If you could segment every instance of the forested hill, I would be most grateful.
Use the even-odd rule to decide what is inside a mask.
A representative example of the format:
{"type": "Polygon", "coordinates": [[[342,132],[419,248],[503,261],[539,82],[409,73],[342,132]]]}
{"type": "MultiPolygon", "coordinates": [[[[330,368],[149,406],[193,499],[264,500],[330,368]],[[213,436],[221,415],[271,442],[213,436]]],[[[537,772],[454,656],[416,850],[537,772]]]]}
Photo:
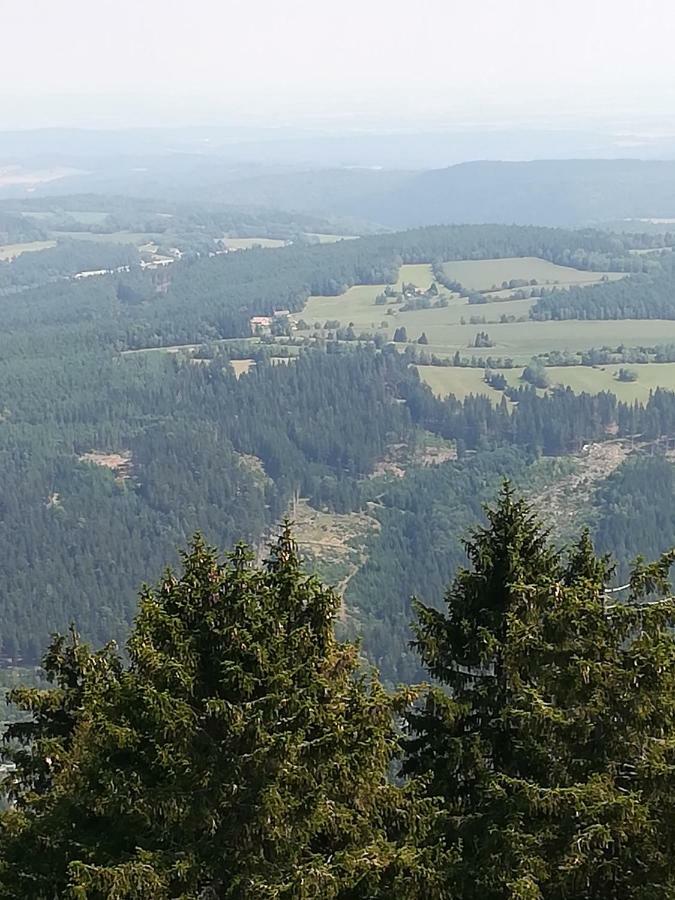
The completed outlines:
{"type": "Polygon", "coordinates": [[[675,740],[675,603],[669,581],[675,550],[635,567],[619,595],[608,595],[612,558],[598,555],[585,531],[561,555],[535,511],[503,484],[497,501],[485,511],[485,524],[467,531],[467,565],[453,571],[431,605],[418,600],[410,617],[416,640],[411,650],[428,683],[388,692],[374,670],[364,674],[355,644],[337,638],[341,603],[335,592],[305,571],[290,526],[284,526],[259,564],[250,548],[239,544],[223,558],[197,534],[176,566],[143,591],[124,657],[113,642],[96,651],[75,632],[53,636],[44,659],[47,688],[25,686],[11,692],[12,707],[22,716],[4,734],[3,808],[0,812],[0,897],[6,900],[72,897],[117,900],[460,900],[667,900],[675,890],[672,757],[675,740]]]}
{"type": "Polygon", "coordinates": [[[0,295],[15,290],[30,288],[46,284],[58,279],[68,278],[83,273],[121,270],[140,265],[140,256],[136,248],[127,244],[70,240],[62,240],[57,245],[32,253],[25,253],[10,261],[0,262],[0,295]]]}
{"type": "MultiPolygon", "coordinates": [[[[79,280],[64,278],[3,297],[3,328],[0,332],[0,583],[0,660],[35,664],[49,633],[73,620],[89,638],[124,637],[136,607],[136,592],[142,578],[154,578],[198,527],[216,545],[229,545],[242,538],[260,546],[285,513],[297,508],[338,521],[348,534],[339,541],[348,563],[335,575],[348,599],[340,627],[363,638],[364,653],[377,662],[388,682],[417,679],[420,670],[407,652],[411,592],[435,592],[461,558],[462,529],[506,473],[526,481],[543,458],[579,453],[587,442],[637,437],[644,442],[675,434],[675,395],[657,392],[642,406],[619,402],[609,393],[592,396],[553,389],[542,395],[521,382],[502,395],[439,399],[421,380],[411,352],[387,341],[290,338],[292,346],[251,339],[249,316],[278,309],[300,310],[309,294],[338,294],[351,284],[395,282],[402,263],[527,256],[588,270],[636,273],[635,278],[663,269],[660,260],[633,251],[652,247],[652,238],[598,232],[488,225],[433,227],[318,246],[295,245],[178,260],[156,274],[131,264],[130,270],[79,280]],[[129,348],[158,348],[245,336],[246,342],[218,342],[194,356],[156,352],[126,353],[129,348]],[[428,442],[442,451],[441,464],[426,467],[428,442]],[[357,547],[352,541],[354,518],[368,533],[357,547]],[[396,447],[409,451],[403,467],[390,464],[396,447]],[[255,366],[246,376],[233,366],[245,358],[255,366]]],[[[307,546],[324,546],[324,529],[317,523],[307,546]]],[[[25,255],[27,273],[40,252],[25,255]]]]}
{"type": "MultiPolygon", "coordinates": [[[[31,330],[47,321],[95,322],[96,340],[121,349],[168,346],[250,335],[250,316],[270,313],[276,309],[301,310],[309,295],[338,295],[354,284],[383,284],[396,282],[401,263],[441,263],[448,260],[519,256],[534,256],[559,264],[599,271],[641,272],[659,265],[646,256],[629,253],[652,239],[639,235],[617,235],[593,230],[571,231],[544,228],[487,225],[432,227],[313,246],[299,243],[273,250],[256,249],[214,256],[203,255],[178,261],[160,272],[139,269],[137,252],[132,246],[66,240],[52,249],[24,255],[12,262],[0,263],[0,288],[40,286],[23,292],[21,303],[5,307],[3,323],[8,330],[31,330]],[[44,283],[88,269],[129,267],[130,271],[95,278],[95,284],[44,283]]],[[[660,238],[667,245],[672,239],[667,235],[660,238]]]]}
{"type": "Polygon", "coordinates": [[[216,188],[223,202],[262,205],[328,215],[352,216],[399,229],[431,224],[492,222],[560,226],[581,226],[615,220],[656,217],[672,217],[675,213],[675,162],[670,160],[602,159],[462,162],[451,167],[409,172],[338,169],[294,172],[244,178],[216,188]]]}
{"type": "Polygon", "coordinates": [[[338,295],[352,285],[394,283],[401,263],[412,263],[514,256],[533,256],[582,269],[638,272],[653,265],[647,258],[628,254],[631,249],[643,247],[645,236],[617,235],[593,230],[571,231],[543,228],[484,225],[423,228],[312,247],[295,245],[272,251],[256,250],[174,264],[170,271],[171,284],[159,302],[150,276],[133,283],[134,294],[141,302],[139,308],[125,308],[115,327],[122,330],[120,337],[128,347],[158,346],[196,342],[217,338],[246,336],[250,331],[248,319],[251,315],[271,313],[275,309],[301,310],[309,295],[338,295]]]}
{"type": "Polygon", "coordinates": [[[675,319],[675,274],[671,258],[666,258],[656,270],[649,274],[638,274],[626,279],[594,285],[581,289],[574,287],[564,290],[550,290],[537,299],[530,311],[530,318],[540,321],[577,319],[600,320],[627,319],[675,319]]]}
{"type": "Polygon", "coordinates": [[[394,227],[408,227],[422,224],[454,222],[481,222],[527,223],[565,226],[631,218],[673,216],[675,209],[675,161],[613,160],[539,160],[523,162],[470,162],[414,175],[388,193],[366,201],[364,208],[353,211],[394,227]]]}

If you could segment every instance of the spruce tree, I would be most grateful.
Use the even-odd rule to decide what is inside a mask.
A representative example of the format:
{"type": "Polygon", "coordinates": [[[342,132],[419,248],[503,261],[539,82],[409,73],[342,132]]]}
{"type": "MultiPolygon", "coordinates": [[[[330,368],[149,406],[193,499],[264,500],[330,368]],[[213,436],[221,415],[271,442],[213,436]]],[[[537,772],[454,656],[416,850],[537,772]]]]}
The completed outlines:
{"type": "Polygon", "coordinates": [[[182,575],[168,571],[158,587],[143,591],[140,611],[128,645],[129,666],[110,677],[93,668],[51,782],[4,816],[0,855],[0,896],[50,899],[55,896],[91,898],[342,898],[431,898],[444,896],[438,850],[424,848],[434,805],[418,798],[415,785],[396,786],[388,777],[397,748],[395,717],[410,695],[387,696],[376,678],[360,670],[356,646],[337,642],[332,625],[339,601],[334,593],[303,573],[290,533],[286,528],[263,566],[254,566],[251,553],[241,545],[224,562],[198,537],[184,557],[182,575]]]}
{"type": "Polygon", "coordinates": [[[459,896],[468,900],[530,900],[662,898],[675,896],[675,638],[675,601],[668,595],[667,574],[673,556],[635,570],[623,601],[606,592],[612,565],[605,558],[598,559],[586,534],[564,559],[551,548],[545,531],[529,508],[506,486],[495,509],[489,510],[487,527],[477,530],[466,546],[471,568],[460,571],[446,595],[446,613],[417,604],[417,647],[429,672],[439,683],[407,721],[410,734],[405,772],[430,777],[429,793],[443,797],[445,839],[460,849],[460,858],[451,875],[459,896]]]}

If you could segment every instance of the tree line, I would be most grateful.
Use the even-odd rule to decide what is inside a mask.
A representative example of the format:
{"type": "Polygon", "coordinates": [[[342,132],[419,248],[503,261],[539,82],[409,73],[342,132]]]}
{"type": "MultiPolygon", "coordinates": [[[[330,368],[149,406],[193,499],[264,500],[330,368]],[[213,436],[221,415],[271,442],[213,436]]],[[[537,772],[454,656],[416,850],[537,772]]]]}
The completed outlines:
{"type": "Polygon", "coordinates": [[[465,545],[468,564],[458,569],[440,604],[415,603],[414,649],[433,684],[390,694],[359,661],[357,647],[334,636],[337,595],[302,570],[292,533],[285,527],[260,566],[241,543],[223,559],[198,536],[192,542],[178,572],[168,569],[154,588],[144,588],[124,660],[114,644],[94,652],[76,636],[54,636],[43,663],[52,689],[16,689],[11,699],[31,717],[9,726],[4,753],[17,767],[4,782],[12,806],[0,816],[0,896],[44,900],[55,896],[99,898],[333,898],[337,900],[517,900],[657,900],[675,892],[673,795],[675,728],[675,605],[667,578],[675,553],[635,568],[622,597],[606,593],[612,560],[597,555],[586,532],[562,555],[532,511],[507,485],[465,545]]]}

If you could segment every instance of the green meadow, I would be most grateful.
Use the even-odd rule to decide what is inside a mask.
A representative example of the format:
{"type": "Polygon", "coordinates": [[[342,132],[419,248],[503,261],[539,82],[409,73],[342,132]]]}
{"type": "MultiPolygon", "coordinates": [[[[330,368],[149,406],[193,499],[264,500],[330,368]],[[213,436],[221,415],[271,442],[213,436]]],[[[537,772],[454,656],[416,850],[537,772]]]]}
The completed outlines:
{"type": "MultiPolygon", "coordinates": [[[[386,285],[357,285],[337,297],[310,297],[302,312],[293,318],[305,320],[311,329],[330,320],[338,321],[344,326],[352,322],[356,331],[380,331],[391,339],[396,328],[404,326],[409,341],[416,341],[424,331],[429,342],[423,349],[442,358],[452,357],[458,351],[463,356],[511,358],[516,368],[503,371],[510,383],[518,384],[522,368],[536,355],[553,351],[575,352],[603,346],[650,346],[675,342],[675,320],[556,321],[540,322],[528,319],[529,309],[536,299],[516,300],[498,298],[511,291],[491,293],[491,302],[470,305],[466,299],[441,289],[448,302],[446,307],[402,312],[397,304],[375,306],[375,298],[384,291],[386,285]],[[494,345],[489,348],[473,348],[477,331],[486,331],[494,345]],[[516,321],[499,321],[505,317],[516,321]]],[[[532,258],[450,262],[445,265],[446,272],[467,287],[481,291],[511,279],[536,278],[539,284],[577,285],[596,283],[604,276],[614,279],[622,277],[619,273],[585,272],[532,258]]],[[[616,379],[617,365],[593,368],[579,366],[548,368],[551,383],[569,386],[576,392],[611,391],[625,401],[645,400],[656,386],[675,390],[675,368],[674,364],[628,365],[639,374],[636,382],[621,382],[616,379]]],[[[439,396],[452,393],[461,398],[471,393],[483,393],[498,401],[501,395],[483,382],[483,370],[455,367],[418,366],[421,376],[439,396]]],[[[404,281],[425,290],[433,280],[432,266],[420,264],[401,266],[397,286],[399,291],[404,281]]]]}
{"type": "MultiPolygon", "coordinates": [[[[509,357],[519,364],[526,364],[534,355],[554,350],[586,350],[593,347],[626,345],[631,346],[675,342],[675,321],[643,320],[534,322],[527,317],[534,300],[496,300],[482,304],[469,304],[466,299],[443,291],[448,300],[448,307],[401,312],[397,305],[377,306],[374,299],[385,290],[385,285],[357,285],[338,296],[309,298],[302,312],[293,318],[305,320],[311,328],[328,320],[338,320],[343,326],[353,322],[356,332],[382,330],[391,339],[396,328],[404,325],[409,340],[417,340],[423,331],[430,342],[426,350],[442,357],[450,357],[458,350],[462,355],[497,356],[509,357]],[[487,331],[495,347],[474,350],[472,345],[479,330],[487,331]],[[500,322],[501,317],[514,317],[523,321],[500,322]],[[478,321],[470,323],[472,317],[478,321]]],[[[472,283],[484,285],[494,277],[520,277],[535,272],[539,277],[565,274],[568,283],[594,283],[604,273],[589,273],[554,265],[542,260],[505,260],[461,261],[450,266],[467,266],[484,274],[472,283]]],[[[426,289],[433,278],[430,265],[403,265],[399,271],[398,287],[404,282],[426,289]]]]}
{"type": "Polygon", "coordinates": [[[515,279],[524,280],[536,280],[539,285],[554,286],[565,286],[596,283],[604,278],[614,280],[624,277],[619,273],[609,273],[585,271],[555,264],[545,260],[532,257],[476,260],[461,260],[444,263],[443,268],[448,277],[461,283],[464,287],[477,291],[499,290],[504,281],[508,282],[515,279]]]}
{"type": "MultiPolygon", "coordinates": [[[[617,379],[618,371],[622,366],[614,364],[600,367],[550,367],[546,369],[551,386],[560,385],[571,388],[575,393],[598,393],[604,391],[613,392],[622,402],[648,401],[650,392],[659,387],[675,391],[675,363],[650,363],[646,364],[627,364],[623,367],[637,373],[637,380],[633,382],[622,382],[617,379]]],[[[493,389],[484,382],[484,370],[480,368],[417,366],[421,377],[439,397],[454,394],[459,400],[472,393],[485,395],[497,402],[501,397],[501,393],[493,389]]],[[[499,369],[510,385],[516,387],[523,383],[520,376],[523,370],[519,367],[512,369],[499,369]]]]}
{"type": "Polygon", "coordinates": [[[462,400],[471,394],[483,394],[490,397],[494,402],[500,402],[502,393],[495,390],[484,382],[484,370],[479,368],[424,366],[416,366],[422,380],[429,386],[436,395],[443,397],[452,394],[458,399],[462,400]]]}

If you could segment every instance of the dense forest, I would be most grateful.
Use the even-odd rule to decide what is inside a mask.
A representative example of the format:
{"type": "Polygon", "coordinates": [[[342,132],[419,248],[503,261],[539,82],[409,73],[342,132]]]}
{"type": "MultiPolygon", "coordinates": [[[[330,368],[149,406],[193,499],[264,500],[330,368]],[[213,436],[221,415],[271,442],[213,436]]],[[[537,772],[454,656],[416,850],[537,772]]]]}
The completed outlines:
{"type": "MultiPolygon", "coordinates": [[[[339,622],[344,634],[362,636],[365,655],[376,660],[387,683],[418,678],[419,666],[408,650],[411,593],[436,594],[462,559],[462,530],[480,515],[480,505],[506,473],[522,484],[535,477],[539,459],[577,453],[588,443],[624,437],[647,443],[675,433],[675,396],[658,390],[646,405],[620,404],[612,394],[580,395],[558,388],[541,396],[531,386],[507,387],[496,406],[485,397],[439,399],[420,380],[410,355],[356,340],[301,348],[226,342],[203,347],[194,359],[162,353],[125,353],[120,351],[250,335],[249,314],[281,308],[300,309],[309,293],[339,293],[352,282],[395,282],[401,262],[526,255],[603,270],[609,265],[652,268],[653,263],[630,252],[642,239],[587,231],[479,226],[422,229],[321,246],[294,244],[285,248],[186,258],[169,266],[170,275],[139,269],[73,281],[65,277],[4,297],[0,346],[0,469],[5,487],[0,503],[0,573],[4,587],[0,601],[0,659],[34,665],[51,632],[74,622],[88,640],[124,639],[136,606],[136,591],[143,578],[156,578],[196,528],[221,547],[243,539],[259,547],[299,499],[331,515],[363,514],[376,524],[346,589],[346,613],[339,622]],[[430,466],[411,458],[400,479],[381,467],[392,446],[415,447],[430,438],[448,444],[457,458],[430,466]],[[230,361],[253,356],[256,366],[238,378],[230,361]],[[272,356],[295,353],[288,363],[275,366],[272,356]]],[[[50,258],[67,260],[68,243],[15,260],[46,278],[50,258]]],[[[659,552],[648,527],[618,557],[625,568],[634,552],[659,552]]],[[[81,242],[85,254],[110,245],[81,242]]],[[[598,510],[610,502],[597,493],[598,510]]]]}
{"type": "Polygon", "coordinates": [[[404,652],[409,593],[443,581],[460,557],[460,547],[426,538],[444,532],[429,516],[429,508],[438,509],[439,522],[455,521],[455,537],[503,474],[522,472],[528,460],[577,451],[588,441],[605,439],[611,426],[622,435],[654,439],[675,429],[675,395],[658,391],[646,407],[619,404],[612,395],[578,395],[562,390],[540,398],[534,390],[521,389],[515,409],[480,398],[438,400],[399,354],[364,348],[334,354],[308,350],[292,363],[273,366],[262,357],[252,373],[237,380],[224,354],[200,365],[162,355],[103,356],[98,352],[80,353],[76,366],[57,344],[51,359],[3,362],[5,394],[0,446],[4,491],[2,501],[3,655],[35,661],[48,633],[74,619],[85,634],[100,640],[109,633],[122,637],[133,612],[135,589],[147,572],[158,574],[163,561],[199,526],[213,541],[258,540],[299,495],[317,506],[341,513],[369,508],[382,525],[366,566],[350,584],[348,599],[367,651],[377,656],[387,677],[395,677],[398,653],[404,652]],[[369,477],[391,444],[410,443],[421,430],[454,442],[460,458],[389,484],[369,477]],[[391,555],[391,546],[399,543],[405,552],[391,555]],[[372,592],[376,576],[381,579],[378,593],[372,592]]]}
{"type": "Polygon", "coordinates": [[[239,543],[224,559],[197,534],[177,570],[166,570],[155,587],[145,587],[124,657],[113,643],[94,651],[74,632],[53,637],[43,661],[49,687],[14,689],[10,701],[30,717],[11,723],[4,738],[7,807],[0,815],[0,897],[36,900],[70,896],[150,900],[321,898],[328,900],[564,900],[661,900],[675,891],[672,754],[675,743],[675,605],[668,578],[675,551],[635,568],[620,600],[607,590],[612,560],[597,555],[586,532],[562,555],[534,513],[505,485],[482,525],[466,535],[467,566],[458,568],[432,606],[415,601],[414,652],[431,685],[387,693],[374,672],[363,671],[357,646],[335,638],[340,597],[304,571],[288,524],[258,565],[250,549],[239,543]]]}
{"type": "Polygon", "coordinates": [[[111,243],[91,243],[86,241],[64,240],[55,246],[37,252],[23,254],[10,261],[0,262],[0,293],[43,285],[58,278],[65,278],[82,273],[100,270],[116,270],[140,264],[139,252],[131,245],[111,243]]]}
{"type": "Polygon", "coordinates": [[[89,194],[74,194],[54,197],[36,197],[1,201],[0,238],[5,232],[14,238],[0,243],[46,239],[52,232],[57,237],[75,232],[81,235],[103,236],[122,232],[146,234],[162,248],[177,247],[188,254],[205,253],[213,249],[213,241],[229,233],[242,237],[265,237],[298,241],[309,233],[333,233],[341,225],[313,215],[250,207],[245,208],[205,202],[195,203],[113,195],[89,194]],[[2,223],[7,220],[7,229],[2,223]]]}
{"type": "Polygon", "coordinates": [[[538,321],[576,319],[610,320],[615,319],[675,319],[675,283],[671,260],[669,256],[666,263],[653,273],[633,275],[627,279],[579,288],[571,288],[563,291],[555,290],[546,293],[538,299],[530,311],[530,317],[538,321]]]}

